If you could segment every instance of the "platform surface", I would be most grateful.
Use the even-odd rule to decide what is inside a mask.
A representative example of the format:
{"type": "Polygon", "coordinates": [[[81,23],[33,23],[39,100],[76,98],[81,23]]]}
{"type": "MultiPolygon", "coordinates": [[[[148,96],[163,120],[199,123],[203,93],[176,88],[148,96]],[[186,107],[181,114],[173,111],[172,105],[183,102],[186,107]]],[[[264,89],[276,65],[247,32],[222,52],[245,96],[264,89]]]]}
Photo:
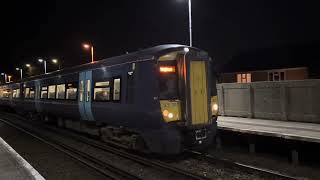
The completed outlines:
{"type": "Polygon", "coordinates": [[[237,132],[267,136],[277,137],[282,138],[301,141],[313,142],[320,143],[320,124],[283,121],[270,120],[256,119],[244,118],[234,117],[218,116],[218,128],[223,130],[227,130],[237,132]]]}
{"type": "Polygon", "coordinates": [[[0,137],[0,180],[44,180],[44,178],[27,162],[11,147],[0,137]]]}

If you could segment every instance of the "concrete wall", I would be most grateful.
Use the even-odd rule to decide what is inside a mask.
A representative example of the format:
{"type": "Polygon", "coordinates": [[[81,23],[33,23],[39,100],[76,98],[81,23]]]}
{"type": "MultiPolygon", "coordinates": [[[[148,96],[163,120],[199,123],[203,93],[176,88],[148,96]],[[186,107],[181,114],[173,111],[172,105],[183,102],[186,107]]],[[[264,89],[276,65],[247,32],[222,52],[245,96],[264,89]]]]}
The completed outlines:
{"type": "Polygon", "coordinates": [[[233,83],[219,84],[217,85],[219,102],[219,114],[225,116],[231,116],[255,118],[289,121],[312,122],[320,123],[320,80],[303,80],[299,81],[266,82],[259,82],[244,84],[233,83]]]}

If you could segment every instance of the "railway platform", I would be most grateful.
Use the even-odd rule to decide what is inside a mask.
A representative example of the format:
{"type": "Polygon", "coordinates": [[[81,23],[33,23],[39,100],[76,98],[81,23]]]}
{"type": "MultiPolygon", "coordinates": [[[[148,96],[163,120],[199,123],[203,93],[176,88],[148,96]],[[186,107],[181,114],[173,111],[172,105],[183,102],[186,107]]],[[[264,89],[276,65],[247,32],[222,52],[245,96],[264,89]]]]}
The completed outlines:
{"type": "MultiPolygon", "coordinates": [[[[290,141],[290,140],[298,142],[320,143],[320,124],[285,121],[270,120],[245,118],[236,117],[218,116],[218,128],[219,130],[235,132],[247,135],[265,136],[279,138],[290,141]]],[[[291,159],[293,164],[299,164],[298,148],[293,145],[291,149],[291,159]]],[[[249,152],[254,153],[255,151],[255,142],[253,138],[248,138],[249,148],[249,152]]],[[[221,148],[221,139],[217,138],[217,146],[221,148]]]]}
{"type": "Polygon", "coordinates": [[[44,180],[44,178],[26,161],[11,147],[0,137],[0,179],[21,180],[44,180]]]}
{"type": "Polygon", "coordinates": [[[247,118],[231,117],[219,116],[218,121],[218,128],[223,130],[227,130],[236,132],[252,134],[267,136],[277,137],[287,139],[300,141],[320,143],[320,124],[295,122],[289,121],[263,120],[264,119],[253,119],[247,118]]]}

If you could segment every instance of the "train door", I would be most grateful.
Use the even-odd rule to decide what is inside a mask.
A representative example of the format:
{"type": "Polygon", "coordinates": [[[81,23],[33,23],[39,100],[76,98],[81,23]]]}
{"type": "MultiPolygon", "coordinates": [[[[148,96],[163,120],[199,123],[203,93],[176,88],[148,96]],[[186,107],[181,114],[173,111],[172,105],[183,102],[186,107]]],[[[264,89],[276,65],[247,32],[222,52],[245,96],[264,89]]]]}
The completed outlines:
{"type": "Polygon", "coordinates": [[[84,71],[86,72],[81,72],[79,75],[79,95],[78,102],[79,110],[81,117],[82,120],[90,121],[94,121],[94,120],[91,107],[92,98],[91,100],[92,90],[92,71],[84,71]]]}
{"type": "Polygon", "coordinates": [[[208,105],[207,84],[207,79],[206,75],[205,61],[191,61],[190,66],[190,79],[191,101],[191,108],[192,124],[196,125],[197,124],[204,124],[208,123],[209,118],[208,115],[208,105]]]}

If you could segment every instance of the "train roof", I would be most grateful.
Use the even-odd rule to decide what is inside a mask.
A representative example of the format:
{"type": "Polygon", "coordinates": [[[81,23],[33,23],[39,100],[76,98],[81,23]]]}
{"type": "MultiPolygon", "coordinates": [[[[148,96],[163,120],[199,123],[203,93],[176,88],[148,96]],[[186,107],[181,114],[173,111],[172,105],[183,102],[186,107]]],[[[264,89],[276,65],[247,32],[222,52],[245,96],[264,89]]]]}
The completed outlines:
{"type": "Polygon", "coordinates": [[[196,51],[201,51],[200,49],[184,45],[176,44],[168,44],[164,45],[160,45],[153,47],[126,54],[118,56],[108,58],[97,61],[93,63],[88,63],[71,67],[64,69],[51,72],[26,78],[21,81],[13,82],[8,84],[14,84],[16,83],[30,81],[38,79],[47,78],[53,77],[60,74],[66,74],[75,72],[84,71],[87,69],[94,69],[98,68],[102,66],[109,66],[119,64],[134,62],[141,60],[141,61],[148,60],[155,60],[159,57],[166,54],[171,53],[169,52],[181,51],[184,49],[183,48],[187,47],[196,51]]]}

